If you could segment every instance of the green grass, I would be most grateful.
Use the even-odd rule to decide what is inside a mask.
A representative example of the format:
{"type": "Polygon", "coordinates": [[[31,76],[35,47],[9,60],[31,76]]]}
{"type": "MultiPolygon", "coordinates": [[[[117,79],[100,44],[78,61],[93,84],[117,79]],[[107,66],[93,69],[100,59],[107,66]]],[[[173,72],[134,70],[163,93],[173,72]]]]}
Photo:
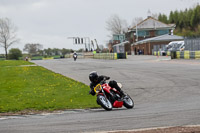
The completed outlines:
{"type": "Polygon", "coordinates": [[[4,67],[7,66],[8,67],[13,66],[26,65],[33,65],[34,63],[29,62],[21,60],[7,60],[3,61],[0,61],[0,67],[4,67]]]}
{"type": "Polygon", "coordinates": [[[31,58],[33,60],[42,60],[43,58],[43,56],[36,56],[31,58]]]}
{"type": "Polygon", "coordinates": [[[43,58],[47,58],[60,59],[60,55],[55,55],[57,56],[35,56],[30,58],[33,60],[42,60],[43,58]]]}
{"type": "Polygon", "coordinates": [[[0,113],[11,112],[16,112],[26,110],[47,110],[54,111],[52,110],[72,109],[76,109],[100,107],[96,103],[96,97],[92,97],[91,95],[88,95],[89,87],[82,83],[73,80],[56,73],[54,73],[42,67],[36,66],[19,66],[24,65],[33,64],[33,63],[22,61],[0,61],[0,113]]]}

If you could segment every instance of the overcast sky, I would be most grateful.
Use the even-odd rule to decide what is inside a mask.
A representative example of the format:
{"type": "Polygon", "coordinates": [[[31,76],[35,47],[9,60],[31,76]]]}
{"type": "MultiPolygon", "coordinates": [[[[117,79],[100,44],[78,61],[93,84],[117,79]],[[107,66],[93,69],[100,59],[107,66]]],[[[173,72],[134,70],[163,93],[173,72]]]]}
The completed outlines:
{"type": "MultiPolygon", "coordinates": [[[[192,7],[200,1],[200,0],[0,0],[0,18],[9,18],[18,29],[17,34],[20,39],[19,43],[12,45],[12,47],[22,49],[26,43],[38,43],[42,44],[46,48],[66,48],[75,49],[84,48],[83,44],[80,46],[74,45],[72,40],[68,39],[68,37],[90,37],[90,39],[97,39],[98,43],[105,45],[108,40],[109,31],[106,30],[106,22],[112,14],[116,14],[123,19],[127,20],[128,24],[131,24],[132,20],[137,17],[142,17],[144,20],[147,16],[148,9],[153,13],[164,13],[168,15],[170,11],[179,10],[192,7]]],[[[0,46],[0,53],[4,53],[4,49],[0,46]]]]}

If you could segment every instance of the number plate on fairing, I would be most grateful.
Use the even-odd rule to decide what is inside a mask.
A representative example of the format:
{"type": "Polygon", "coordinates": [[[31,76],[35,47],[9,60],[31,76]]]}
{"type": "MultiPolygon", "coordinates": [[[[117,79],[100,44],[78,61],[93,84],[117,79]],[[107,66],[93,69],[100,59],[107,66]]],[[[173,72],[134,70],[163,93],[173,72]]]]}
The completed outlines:
{"type": "Polygon", "coordinates": [[[97,94],[100,90],[101,91],[102,88],[100,84],[98,84],[98,86],[97,84],[95,88],[94,86],[94,90],[97,94]]]}

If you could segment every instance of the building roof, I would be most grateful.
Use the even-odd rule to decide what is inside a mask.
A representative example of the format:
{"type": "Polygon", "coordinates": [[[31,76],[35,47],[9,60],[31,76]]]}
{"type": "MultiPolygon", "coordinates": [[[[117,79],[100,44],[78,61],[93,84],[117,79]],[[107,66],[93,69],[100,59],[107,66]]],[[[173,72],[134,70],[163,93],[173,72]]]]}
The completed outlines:
{"type": "MultiPolygon", "coordinates": [[[[149,16],[148,18],[144,20],[137,24],[137,29],[143,30],[148,29],[174,29],[176,25],[174,24],[166,24],[162,22],[157,20],[154,18],[149,16]]],[[[129,30],[134,31],[136,30],[136,26],[135,26],[129,30]]]]}
{"type": "Polygon", "coordinates": [[[118,44],[113,45],[112,47],[120,46],[124,46],[126,44],[130,42],[128,41],[123,42],[118,44]]]}
{"type": "Polygon", "coordinates": [[[173,35],[166,34],[164,35],[159,36],[146,39],[136,42],[131,45],[135,45],[140,44],[151,42],[156,42],[171,41],[176,41],[183,40],[185,39],[181,36],[173,35]]]}

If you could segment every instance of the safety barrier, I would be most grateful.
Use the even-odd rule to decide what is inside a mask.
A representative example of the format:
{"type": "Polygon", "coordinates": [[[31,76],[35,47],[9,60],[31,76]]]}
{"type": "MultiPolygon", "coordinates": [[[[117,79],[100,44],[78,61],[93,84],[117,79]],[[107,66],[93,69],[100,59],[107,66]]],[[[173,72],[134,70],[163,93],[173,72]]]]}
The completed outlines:
{"type": "Polygon", "coordinates": [[[70,58],[72,56],[69,54],[65,54],[64,58],[65,57],[66,58],[70,58]]]}
{"type": "Polygon", "coordinates": [[[54,57],[50,57],[46,58],[42,58],[43,60],[47,60],[54,59],[54,57]]]}
{"type": "MultiPolygon", "coordinates": [[[[175,51],[173,52],[167,51],[167,54],[165,55],[170,56],[173,58],[171,59],[200,59],[200,51],[175,51]]],[[[161,56],[160,51],[154,51],[153,55],[157,56],[161,56]]]]}
{"type": "Polygon", "coordinates": [[[117,58],[117,53],[98,53],[94,54],[93,58],[96,59],[105,59],[116,60],[117,58]]]}
{"type": "Polygon", "coordinates": [[[160,56],[160,51],[154,51],[154,55],[156,56],[160,56]]]}
{"type": "MultiPolygon", "coordinates": [[[[78,57],[77,55],[78,59],[83,58],[87,58],[102,59],[107,59],[111,60],[122,59],[127,59],[127,53],[96,53],[94,54],[90,52],[91,53],[77,53],[78,57]]],[[[34,58],[31,60],[42,60],[57,59],[62,59],[60,58],[62,57],[51,57],[45,58],[42,57],[38,58],[34,58]]],[[[67,54],[64,56],[61,58],[69,58],[73,58],[73,53],[69,54],[67,54]]]]}

